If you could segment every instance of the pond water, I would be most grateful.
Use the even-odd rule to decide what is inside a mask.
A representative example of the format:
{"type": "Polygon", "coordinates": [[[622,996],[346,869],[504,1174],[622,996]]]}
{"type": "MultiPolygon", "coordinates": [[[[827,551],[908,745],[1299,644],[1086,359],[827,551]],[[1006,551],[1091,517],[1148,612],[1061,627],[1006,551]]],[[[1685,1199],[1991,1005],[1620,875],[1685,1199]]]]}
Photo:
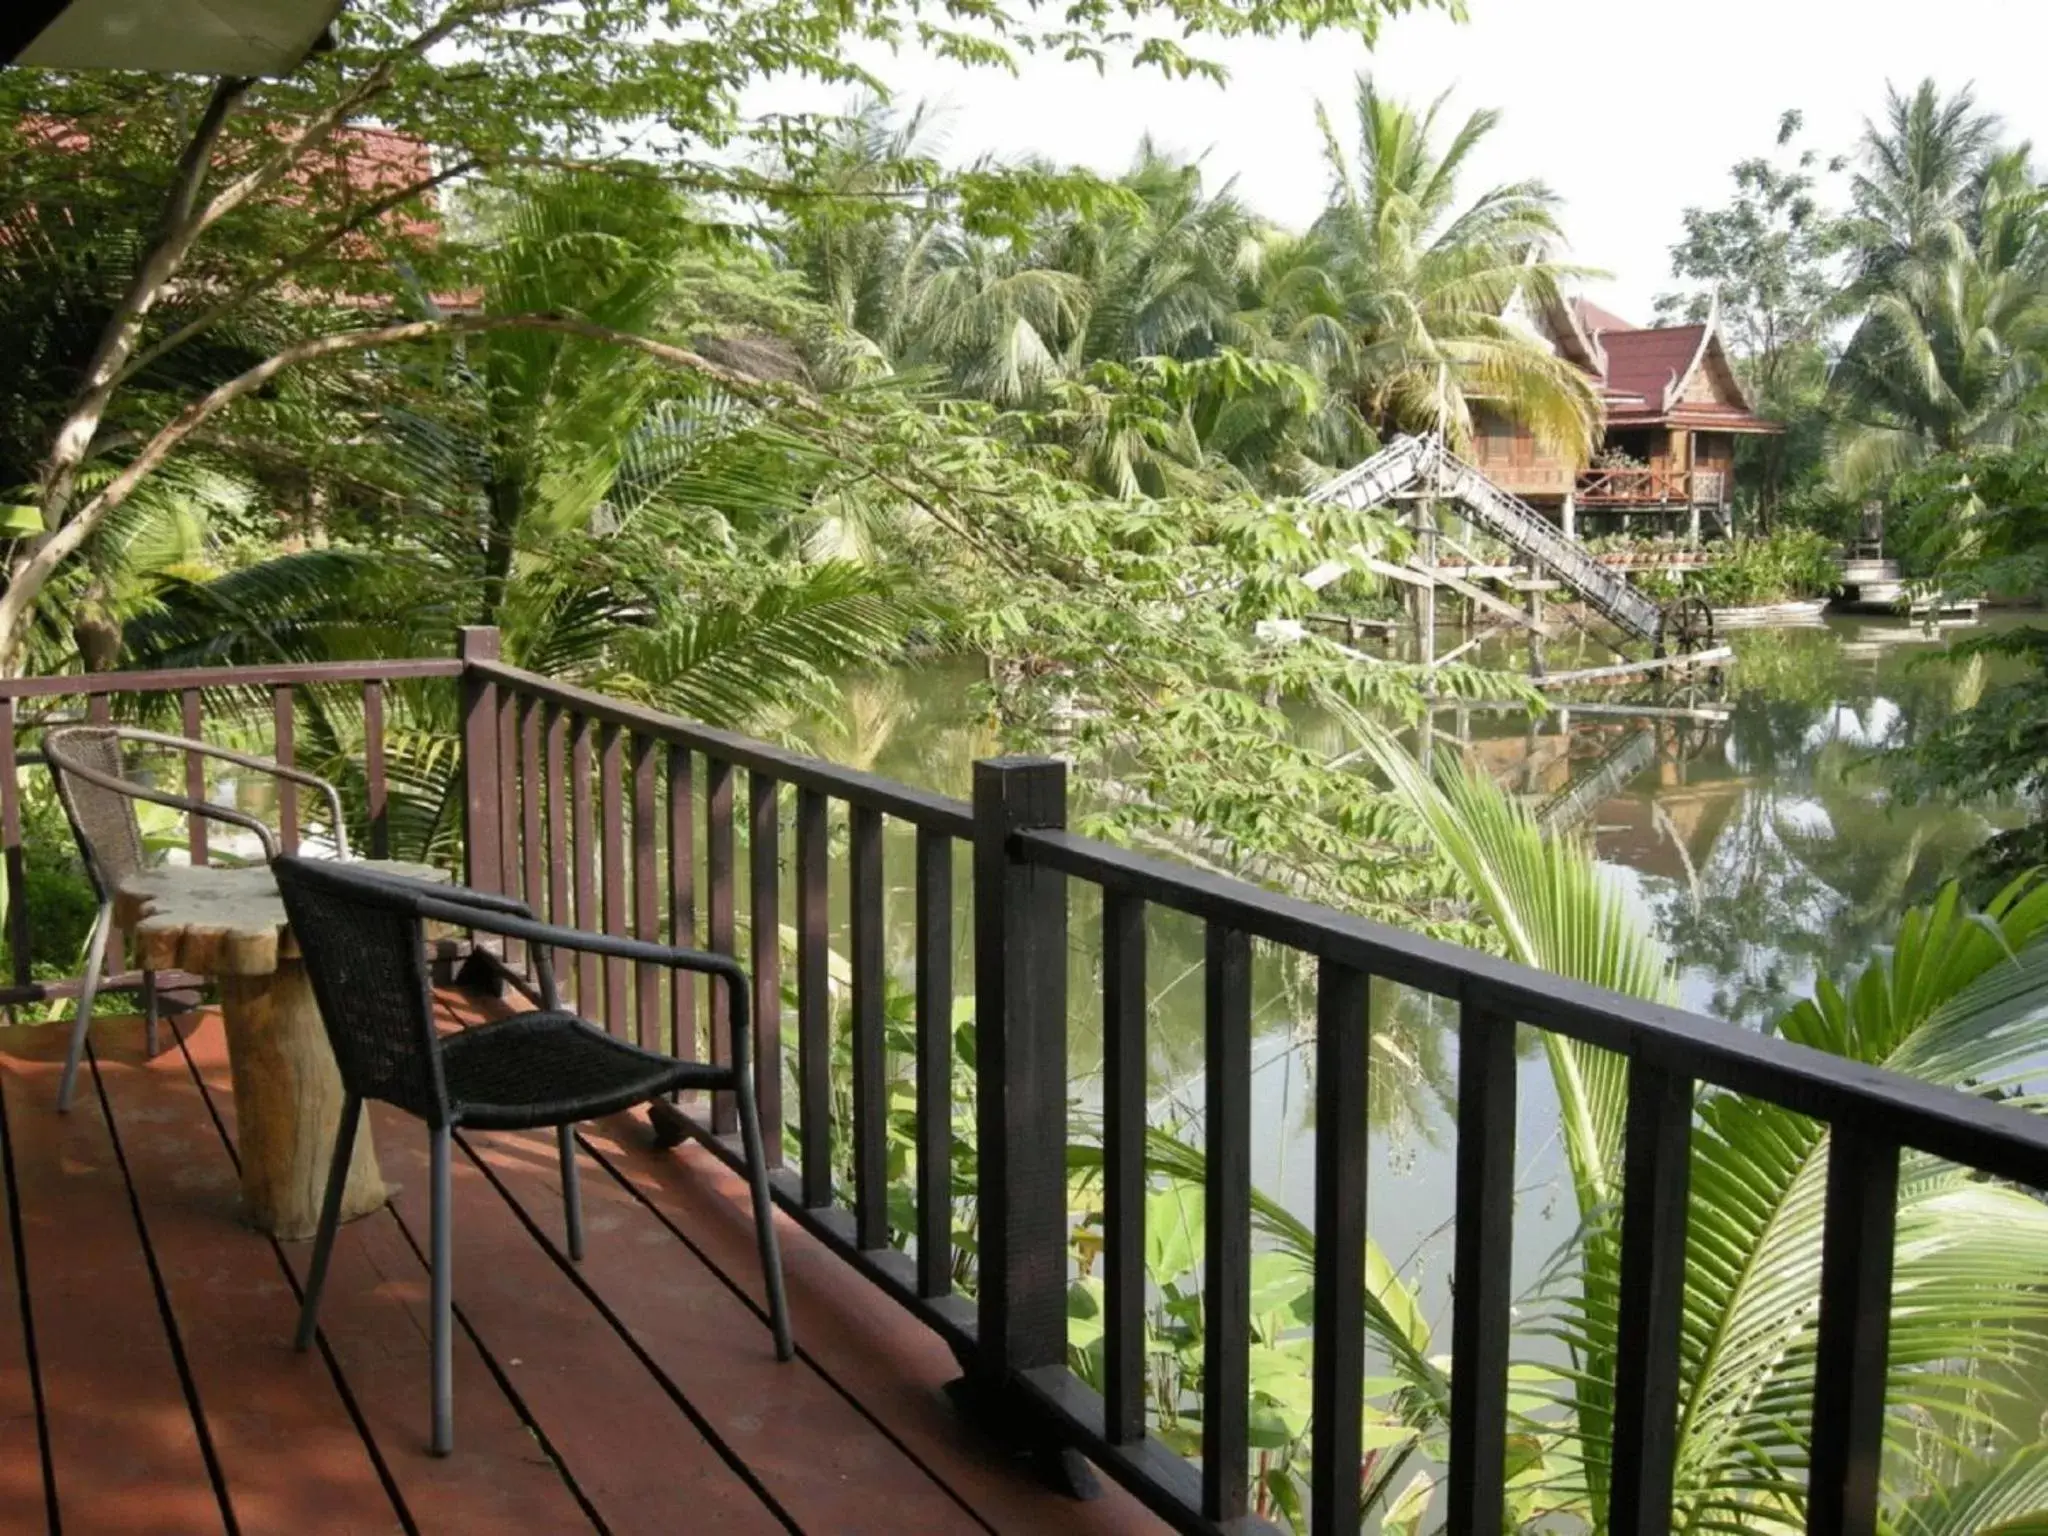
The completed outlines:
{"type": "MultiPolygon", "coordinates": [[[[1445,709],[1432,720],[1431,751],[1456,751],[1555,819],[1578,826],[1675,955],[1685,1005],[1758,1028],[1810,992],[1816,976],[1852,973],[1887,939],[1901,911],[1936,888],[1986,835],[2018,814],[1998,807],[1892,803],[1880,758],[1934,730],[1988,681],[1986,666],[1947,656],[1961,630],[1930,631],[1902,621],[1833,620],[1803,628],[1737,633],[1735,662],[1714,685],[1589,694],[1533,721],[1523,712],[1445,709]]],[[[1454,1017],[1426,996],[1377,997],[1369,1229],[1396,1269],[1417,1285],[1431,1321],[1447,1329],[1454,1135],[1449,1106],[1455,1075],[1454,1017]]],[[[998,748],[972,710],[973,671],[936,666],[853,681],[841,710],[796,732],[806,746],[833,760],[964,795],[972,760],[998,748]]],[[[1313,980],[1267,957],[1255,991],[1254,1183],[1306,1218],[1312,1209],[1313,980]]],[[[1155,913],[1150,941],[1152,1118],[1200,1142],[1202,937],[1196,923],[1155,913]]],[[[1563,1163],[1548,1064],[1532,1041],[1523,1054],[1514,1275],[1517,1293],[1529,1289],[1571,1234],[1575,1214],[1563,1163]]],[[[1077,897],[1073,910],[1074,1094],[1085,1109],[1096,1093],[1094,906],[1077,897]]],[[[907,988],[910,974],[909,848],[889,856],[891,965],[907,988]]],[[[964,922],[956,938],[958,991],[972,993],[964,922]]]]}
{"type": "MultiPolygon", "coordinates": [[[[1984,626],[1931,632],[1903,621],[1839,620],[1804,628],[1737,633],[1735,661],[1716,682],[1563,698],[1543,717],[1503,708],[1442,708],[1414,743],[1435,755],[1457,753],[1553,821],[1586,835],[1605,869],[1672,950],[1687,1007],[1762,1028],[1811,991],[1817,976],[1848,977],[1886,943],[1902,910],[1933,892],[1990,832],[2021,817],[2011,806],[1895,803],[1886,786],[1884,755],[1934,733],[1998,676],[1994,665],[1952,657],[1952,643],[1984,626]]],[[[1454,1176],[1455,1017],[1448,1005],[1375,983],[1368,1230],[1396,1272],[1416,1290],[1438,1354],[1447,1353],[1454,1176]]],[[[849,680],[839,708],[788,730],[793,741],[835,762],[964,797],[975,759],[1002,750],[976,705],[974,667],[931,665],[849,680]]],[[[1314,1200],[1313,975],[1271,953],[1255,953],[1254,1185],[1308,1221],[1314,1200]]],[[[1149,1116],[1194,1146],[1202,1142],[1202,932],[1195,921],[1154,911],[1149,936],[1149,1116]]],[[[1576,1218],[1548,1062],[1533,1039],[1521,1053],[1512,1291],[1527,1297],[1572,1237],[1576,1218]]],[[[1070,916],[1071,1090],[1085,1116],[1100,1092],[1096,903],[1077,887],[1070,916]]],[[[892,1016],[907,1016],[913,969],[912,846],[904,828],[891,823],[885,861],[892,1016]]],[[[955,992],[971,1016],[972,958],[964,910],[954,923],[955,992]]],[[[1608,657],[1578,640],[1551,649],[1553,669],[1600,664],[1608,657]]],[[[848,953],[844,874],[834,878],[833,945],[848,953]]],[[[2048,1394],[2029,1389],[2012,1412],[2030,1422],[2048,1394]]],[[[1312,718],[1300,729],[1329,734],[1332,753],[1350,745],[1312,718]]],[[[962,848],[954,883],[964,900],[971,889],[962,848]]],[[[1544,1350],[1526,1335],[1517,1341],[1518,1359],[1544,1350]]],[[[737,910],[750,910],[743,857],[737,910]]],[[[793,1056],[794,1019],[785,1018],[784,1041],[793,1056]]],[[[793,905],[794,879],[785,870],[783,900],[793,905]]],[[[795,1083],[785,1078],[785,1105],[795,1110],[795,1083]]],[[[1448,630],[1437,652],[1460,643],[1448,630]]]]}

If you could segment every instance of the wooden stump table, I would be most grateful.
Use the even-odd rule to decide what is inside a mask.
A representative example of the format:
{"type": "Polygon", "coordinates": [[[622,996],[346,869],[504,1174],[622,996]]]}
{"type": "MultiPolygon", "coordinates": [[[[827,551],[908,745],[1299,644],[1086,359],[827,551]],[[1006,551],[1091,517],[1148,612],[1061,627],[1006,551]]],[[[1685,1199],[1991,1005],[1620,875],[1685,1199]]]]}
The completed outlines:
{"type": "MultiPolygon", "coordinates": [[[[116,921],[132,934],[136,963],[144,969],[214,976],[219,982],[232,1072],[245,1217],[257,1228],[289,1241],[315,1235],[344,1092],[322,1020],[269,868],[175,867],[158,868],[124,882],[117,894],[116,921]]],[[[369,1119],[359,1125],[342,1211],[344,1221],[381,1208],[389,1198],[377,1164],[369,1119]]],[[[369,861],[394,873],[446,882],[446,872],[402,862],[369,861]]]]}

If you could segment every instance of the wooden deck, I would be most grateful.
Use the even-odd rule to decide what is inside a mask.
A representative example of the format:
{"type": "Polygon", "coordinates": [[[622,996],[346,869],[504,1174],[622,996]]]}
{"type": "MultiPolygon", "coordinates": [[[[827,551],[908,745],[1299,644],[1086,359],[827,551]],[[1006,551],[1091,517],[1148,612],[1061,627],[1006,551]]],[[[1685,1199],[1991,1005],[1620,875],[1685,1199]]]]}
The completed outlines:
{"type": "Polygon", "coordinates": [[[139,1025],[97,1025],[93,1070],[68,1118],[54,1113],[61,1030],[0,1028],[0,1115],[8,1221],[0,1225],[0,1531],[123,1532],[898,1532],[1105,1533],[1162,1529],[1121,1489],[1080,1504],[1044,1488],[956,1419],[939,1389],[958,1372],[941,1342],[787,1222],[782,1237],[800,1358],[780,1367],[771,1358],[743,1185],[699,1148],[657,1152],[633,1117],[585,1127],[587,1258],[573,1267],[561,1251],[558,1189],[550,1134],[464,1134],[454,1169],[457,1452],[445,1460],[427,1455],[426,1143],[418,1121],[376,1111],[377,1150],[399,1193],[392,1207],[344,1228],[329,1281],[319,1350],[299,1357],[288,1346],[310,1244],[277,1244],[237,1222],[233,1107],[220,1021],[204,1012],[181,1019],[156,1060],[143,1061],[139,1025]]]}

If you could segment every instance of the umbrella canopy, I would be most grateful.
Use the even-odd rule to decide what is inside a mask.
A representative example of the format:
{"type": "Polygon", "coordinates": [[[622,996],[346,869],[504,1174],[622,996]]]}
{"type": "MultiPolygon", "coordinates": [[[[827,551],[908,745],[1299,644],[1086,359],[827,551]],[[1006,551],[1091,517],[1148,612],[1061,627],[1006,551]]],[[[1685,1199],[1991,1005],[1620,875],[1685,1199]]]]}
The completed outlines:
{"type": "Polygon", "coordinates": [[[289,74],[319,42],[344,0],[16,0],[0,7],[0,63],[73,70],[118,69],[210,75],[267,76],[289,74]]]}

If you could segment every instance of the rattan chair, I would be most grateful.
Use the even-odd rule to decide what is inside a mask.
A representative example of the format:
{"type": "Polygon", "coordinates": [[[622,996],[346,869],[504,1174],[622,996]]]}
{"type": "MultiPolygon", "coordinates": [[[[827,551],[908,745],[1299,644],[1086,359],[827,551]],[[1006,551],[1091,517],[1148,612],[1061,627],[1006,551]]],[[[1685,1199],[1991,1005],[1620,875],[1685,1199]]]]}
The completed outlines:
{"type": "Polygon", "coordinates": [[[731,1091],[737,1104],[776,1355],[786,1361],[793,1353],[750,1059],[747,974],[731,957],[540,924],[518,900],[396,877],[364,868],[285,856],[272,864],[339,1068],[346,1093],[294,1347],[304,1351],[312,1340],[364,1099],[385,1101],[425,1121],[431,1134],[432,1451],[443,1456],[453,1449],[450,1142],[455,1129],[556,1129],[569,1256],[579,1261],[584,1251],[573,1126],[685,1088],[731,1091]],[[728,989],[733,1059],[729,1065],[688,1062],[637,1047],[560,1008],[549,953],[564,948],[711,975],[728,989]],[[445,1036],[437,1030],[422,929],[427,920],[524,939],[533,961],[542,1007],[445,1036]]]}
{"type": "MultiPolygon", "coordinates": [[[[68,1112],[96,997],[105,982],[107,950],[114,927],[114,896],[120,884],[146,867],[135,802],[147,801],[254,832],[267,860],[277,853],[276,835],[261,819],[237,808],[167,792],[127,776],[122,759],[123,746],[139,745],[195,754],[319,790],[327,799],[336,851],[344,860],[350,854],[339,792],[332,783],[308,772],[199,741],[138,729],[100,725],[54,727],[45,734],[42,751],[100,904],[89,942],[79,1000],[59,1089],[58,1110],[68,1112]]],[[[144,971],[141,983],[148,1055],[155,1056],[158,1046],[158,1001],[155,972],[144,971]]]]}

